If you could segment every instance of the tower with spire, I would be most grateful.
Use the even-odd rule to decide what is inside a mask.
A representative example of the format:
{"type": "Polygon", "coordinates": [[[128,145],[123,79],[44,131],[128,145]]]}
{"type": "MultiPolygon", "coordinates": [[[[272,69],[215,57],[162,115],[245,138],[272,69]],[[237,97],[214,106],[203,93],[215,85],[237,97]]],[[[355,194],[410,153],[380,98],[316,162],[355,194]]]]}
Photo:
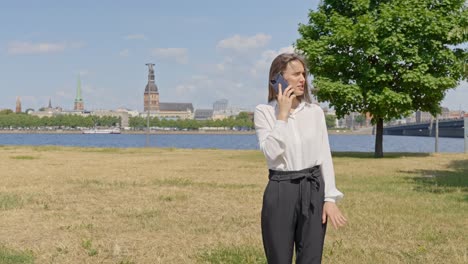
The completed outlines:
{"type": "Polygon", "coordinates": [[[74,103],[74,110],[77,111],[83,111],[84,109],[84,103],[81,94],[81,83],[80,74],[78,77],[77,86],[76,97],[74,103]]]}
{"type": "Polygon", "coordinates": [[[19,95],[16,100],[16,113],[21,113],[22,111],[21,101],[19,95]]]}
{"type": "Polygon", "coordinates": [[[144,111],[153,111],[151,112],[159,111],[159,93],[158,88],[155,83],[154,64],[150,63],[149,63],[145,65],[147,65],[149,69],[148,78],[148,82],[145,89],[144,94],[144,111]]]}

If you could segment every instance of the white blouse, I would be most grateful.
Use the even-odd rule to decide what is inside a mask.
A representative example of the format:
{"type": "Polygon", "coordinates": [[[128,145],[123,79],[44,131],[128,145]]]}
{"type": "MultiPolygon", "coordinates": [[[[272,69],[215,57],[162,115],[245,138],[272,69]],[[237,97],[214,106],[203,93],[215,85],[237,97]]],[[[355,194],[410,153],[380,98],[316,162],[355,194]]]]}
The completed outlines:
{"type": "Polygon", "coordinates": [[[317,105],[308,103],[303,101],[298,106],[289,116],[288,121],[277,120],[277,116],[279,109],[276,99],[268,104],[261,104],[256,107],[254,115],[254,120],[256,132],[261,150],[265,155],[269,169],[284,171],[294,171],[309,168],[320,164],[325,185],[325,201],[335,202],[343,197],[343,193],[336,189],[335,182],[335,177],[324,114],[322,109],[317,105]]]}

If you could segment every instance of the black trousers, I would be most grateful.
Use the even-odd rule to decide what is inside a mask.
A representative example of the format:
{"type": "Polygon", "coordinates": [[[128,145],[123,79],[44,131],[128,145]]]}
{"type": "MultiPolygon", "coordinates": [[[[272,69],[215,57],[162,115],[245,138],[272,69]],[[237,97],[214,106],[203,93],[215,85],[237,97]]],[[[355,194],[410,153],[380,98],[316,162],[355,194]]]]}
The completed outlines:
{"type": "Polygon", "coordinates": [[[324,199],[324,184],[319,165],[311,168],[298,171],[281,171],[269,170],[269,179],[264,195],[261,216],[261,221],[262,235],[265,253],[267,258],[268,264],[288,264],[292,263],[293,251],[295,244],[296,258],[296,263],[300,264],[321,263],[325,233],[326,231],[326,224],[322,224],[322,215],[324,199]]]}

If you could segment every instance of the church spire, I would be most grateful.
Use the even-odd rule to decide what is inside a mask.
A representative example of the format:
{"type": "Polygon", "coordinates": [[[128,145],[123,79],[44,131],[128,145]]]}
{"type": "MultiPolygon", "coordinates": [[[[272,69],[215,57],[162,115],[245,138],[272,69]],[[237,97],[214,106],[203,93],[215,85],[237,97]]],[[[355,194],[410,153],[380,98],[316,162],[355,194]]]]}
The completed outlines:
{"type": "Polygon", "coordinates": [[[16,113],[21,113],[22,109],[21,104],[21,100],[19,96],[18,95],[16,102],[16,113]]]}
{"type": "Polygon", "coordinates": [[[79,111],[85,110],[84,109],[84,104],[81,93],[81,79],[79,74],[78,76],[77,85],[76,96],[74,106],[74,110],[79,111]]]}
{"type": "Polygon", "coordinates": [[[156,84],[155,85],[155,80],[154,65],[156,64],[150,63],[145,64],[149,67],[148,78],[148,83],[145,89],[145,92],[154,92],[158,93],[158,88],[156,84]]]}
{"type": "Polygon", "coordinates": [[[157,85],[155,84],[155,80],[154,65],[156,64],[150,63],[145,64],[147,65],[149,69],[148,76],[148,82],[145,88],[144,95],[144,111],[159,111],[159,94],[157,85]]]}

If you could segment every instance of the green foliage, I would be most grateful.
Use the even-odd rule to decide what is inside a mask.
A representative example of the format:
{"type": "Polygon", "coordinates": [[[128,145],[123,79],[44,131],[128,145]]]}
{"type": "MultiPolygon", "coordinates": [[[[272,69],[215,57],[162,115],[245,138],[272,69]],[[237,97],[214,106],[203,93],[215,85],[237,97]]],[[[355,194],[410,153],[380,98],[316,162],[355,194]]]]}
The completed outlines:
{"type": "Polygon", "coordinates": [[[0,211],[13,209],[20,208],[23,206],[23,199],[18,195],[17,194],[3,193],[0,192],[0,211]]]}
{"type": "Polygon", "coordinates": [[[5,264],[30,264],[34,263],[34,257],[31,251],[20,251],[9,249],[3,246],[0,246],[0,263],[5,264]]]}
{"type": "Polygon", "coordinates": [[[356,123],[362,126],[365,124],[366,118],[365,116],[361,114],[362,115],[358,115],[354,117],[356,118],[354,119],[356,123]]]}
{"type": "MultiPolygon", "coordinates": [[[[0,115],[0,128],[33,128],[48,127],[61,128],[65,127],[74,128],[88,128],[96,126],[101,127],[109,127],[120,126],[121,121],[121,117],[103,116],[93,116],[65,115],[59,115],[51,117],[40,117],[24,114],[5,113],[0,115]]],[[[245,127],[253,129],[254,125],[252,120],[248,113],[242,112],[237,117],[229,117],[222,120],[205,120],[201,121],[190,119],[182,119],[174,120],[160,119],[156,117],[150,119],[150,127],[168,127],[180,129],[197,130],[201,127],[245,127]]],[[[146,127],[147,122],[146,117],[129,117],[129,126],[135,128],[141,128],[146,127]]]]}
{"type": "Polygon", "coordinates": [[[249,120],[250,118],[249,114],[246,112],[240,112],[236,118],[236,120],[249,120]]]}
{"type": "Polygon", "coordinates": [[[343,1],[323,0],[317,11],[309,11],[309,24],[301,24],[298,29],[302,37],[296,41],[296,48],[305,55],[311,72],[314,76],[315,93],[320,101],[329,101],[339,119],[352,112],[369,113],[373,116],[372,123],[380,123],[404,116],[413,111],[420,110],[435,114],[440,112],[439,105],[448,90],[456,87],[460,80],[467,77],[466,71],[467,49],[460,48],[460,44],[466,43],[468,39],[468,11],[463,0],[440,1],[428,0],[399,0],[391,1],[357,0],[343,1]]]}
{"type": "Polygon", "coordinates": [[[85,116],[87,117],[76,115],[59,115],[51,117],[40,117],[31,115],[23,114],[0,114],[0,128],[25,128],[54,127],[58,128],[67,127],[73,128],[84,127],[88,127],[101,126],[106,127],[119,126],[121,121],[119,117],[104,116],[100,117],[96,116],[85,116]]]}
{"type": "Polygon", "coordinates": [[[14,112],[10,109],[5,109],[0,111],[0,115],[6,115],[11,114],[14,112]]]}
{"type": "Polygon", "coordinates": [[[326,117],[326,124],[327,128],[334,128],[336,124],[336,116],[334,115],[328,115],[324,116],[326,117]]]}
{"type": "Polygon", "coordinates": [[[316,76],[315,85],[318,89],[317,94],[320,101],[329,101],[337,112],[339,118],[351,112],[371,112],[375,118],[390,120],[415,110],[427,111],[435,114],[440,111],[439,104],[448,89],[454,88],[463,77],[467,51],[452,46],[467,42],[468,13],[463,0],[443,1],[421,0],[374,1],[366,0],[338,1],[324,0],[317,10],[309,13],[309,24],[300,24],[299,31],[302,37],[296,44],[297,48],[305,53],[312,73],[316,76]]]}
{"type": "MultiPolygon", "coordinates": [[[[204,120],[182,119],[174,120],[160,119],[156,117],[150,117],[150,127],[171,127],[179,129],[196,130],[202,127],[226,127],[230,128],[235,127],[245,127],[253,129],[254,125],[248,113],[242,112],[236,117],[230,117],[220,120],[204,120]]],[[[129,126],[135,128],[141,128],[146,127],[147,121],[146,117],[129,117],[129,126]]]]}
{"type": "Polygon", "coordinates": [[[87,252],[88,256],[94,256],[98,254],[98,250],[95,248],[93,248],[92,241],[91,239],[82,239],[82,241],[81,245],[87,252]]]}

